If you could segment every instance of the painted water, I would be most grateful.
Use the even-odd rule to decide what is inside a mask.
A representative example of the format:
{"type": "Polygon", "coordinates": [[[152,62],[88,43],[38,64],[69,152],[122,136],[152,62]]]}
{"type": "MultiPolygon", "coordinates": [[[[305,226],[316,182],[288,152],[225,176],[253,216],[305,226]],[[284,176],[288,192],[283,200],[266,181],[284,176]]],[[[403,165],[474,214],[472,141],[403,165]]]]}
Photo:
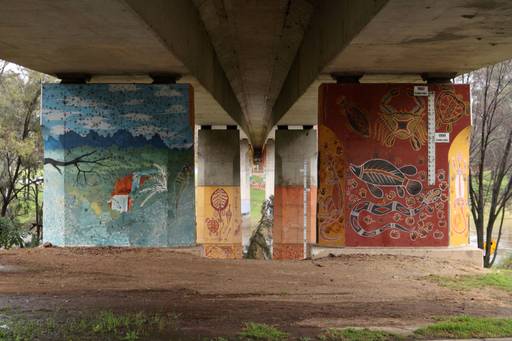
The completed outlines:
{"type": "MultiPolygon", "coordinates": [[[[512,255],[512,217],[505,219],[502,236],[500,242],[498,249],[498,254],[497,261],[498,263],[505,258],[512,255]]],[[[472,223],[471,229],[470,240],[471,245],[477,247],[477,240],[476,231],[472,223]]],[[[497,240],[498,234],[496,230],[493,235],[494,235],[493,240],[497,240]]],[[[494,228],[497,230],[497,227],[494,228]]]]}

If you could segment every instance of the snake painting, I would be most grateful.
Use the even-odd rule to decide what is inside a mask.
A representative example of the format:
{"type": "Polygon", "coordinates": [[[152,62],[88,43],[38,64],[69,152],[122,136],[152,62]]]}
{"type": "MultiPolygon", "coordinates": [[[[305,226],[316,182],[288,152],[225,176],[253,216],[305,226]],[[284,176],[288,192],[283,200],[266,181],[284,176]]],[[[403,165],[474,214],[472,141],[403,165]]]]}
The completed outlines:
{"type": "Polygon", "coordinates": [[[427,194],[420,205],[414,208],[407,207],[399,202],[395,201],[380,205],[367,201],[360,202],[353,207],[350,214],[350,222],[353,230],[360,236],[368,238],[372,238],[377,236],[390,229],[393,229],[408,233],[412,232],[410,229],[398,223],[394,222],[387,223],[373,230],[369,231],[362,227],[359,222],[360,214],[365,211],[371,214],[381,216],[393,212],[397,212],[400,214],[410,217],[414,217],[430,204],[435,202],[440,199],[441,190],[435,189],[427,194]]]}

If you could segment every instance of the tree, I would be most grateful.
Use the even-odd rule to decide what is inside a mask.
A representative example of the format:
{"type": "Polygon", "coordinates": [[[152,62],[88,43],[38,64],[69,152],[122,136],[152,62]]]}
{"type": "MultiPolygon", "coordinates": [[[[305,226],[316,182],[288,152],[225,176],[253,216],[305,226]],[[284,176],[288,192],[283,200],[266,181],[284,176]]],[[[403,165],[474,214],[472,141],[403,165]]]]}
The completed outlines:
{"type": "Polygon", "coordinates": [[[41,217],[40,187],[42,183],[42,156],[43,152],[42,141],[40,134],[39,113],[40,105],[41,83],[50,80],[49,77],[27,69],[11,66],[6,62],[0,61],[0,196],[0,217],[9,219],[13,221],[25,212],[28,200],[35,202],[36,210],[36,224],[40,225],[41,217]]]}
{"type": "Polygon", "coordinates": [[[490,267],[495,263],[504,222],[505,212],[512,196],[512,101],[510,97],[512,93],[512,61],[507,61],[502,63],[486,67],[462,77],[462,81],[469,81],[472,87],[473,115],[473,132],[471,140],[470,155],[471,160],[470,169],[470,190],[471,212],[477,234],[478,247],[484,250],[484,267],[490,267]],[[496,227],[498,228],[494,254],[491,253],[493,236],[496,227]]]}

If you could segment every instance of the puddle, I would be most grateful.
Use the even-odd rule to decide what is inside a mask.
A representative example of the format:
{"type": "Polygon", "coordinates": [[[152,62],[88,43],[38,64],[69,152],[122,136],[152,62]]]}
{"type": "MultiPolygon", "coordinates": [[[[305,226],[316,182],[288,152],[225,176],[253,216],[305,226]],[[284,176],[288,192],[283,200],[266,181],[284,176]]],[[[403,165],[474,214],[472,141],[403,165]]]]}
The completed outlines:
{"type": "Polygon", "coordinates": [[[8,265],[4,265],[0,264],[0,273],[5,272],[18,272],[19,270],[19,268],[12,266],[8,265]]]}

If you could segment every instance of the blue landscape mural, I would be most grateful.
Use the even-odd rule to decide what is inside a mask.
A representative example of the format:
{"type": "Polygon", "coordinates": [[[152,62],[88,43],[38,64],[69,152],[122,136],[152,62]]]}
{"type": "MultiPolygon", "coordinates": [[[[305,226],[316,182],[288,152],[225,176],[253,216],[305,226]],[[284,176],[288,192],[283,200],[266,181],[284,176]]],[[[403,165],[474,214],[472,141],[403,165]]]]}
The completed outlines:
{"type": "Polygon", "coordinates": [[[195,244],[194,170],[193,131],[192,125],[193,95],[190,85],[96,84],[44,84],[42,96],[42,128],[45,146],[44,240],[57,245],[73,246],[77,245],[98,246],[185,246],[195,244]]]}

